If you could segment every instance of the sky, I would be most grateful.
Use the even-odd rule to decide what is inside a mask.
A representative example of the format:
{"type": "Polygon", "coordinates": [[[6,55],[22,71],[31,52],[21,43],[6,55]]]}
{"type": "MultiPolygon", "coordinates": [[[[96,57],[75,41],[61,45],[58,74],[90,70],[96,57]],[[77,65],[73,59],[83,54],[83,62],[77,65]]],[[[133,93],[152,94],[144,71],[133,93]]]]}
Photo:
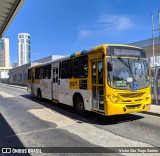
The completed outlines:
{"type": "MultiPolygon", "coordinates": [[[[3,37],[4,38],[9,38],[10,42],[10,56],[11,64],[18,62],[18,33],[29,33],[31,37],[31,62],[51,55],[66,55],[70,54],[87,49],[89,49],[104,43],[117,44],[126,44],[150,38],[152,37],[152,30],[151,13],[155,14],[154,15],[154,20],[155,28],[158,27],[158,10],[160,10],[160,0],[92,0],[25,0],[23,5],[3,37]]],[[[155,36],[158,36],[158,32],[155,32],[155,36]]]]}

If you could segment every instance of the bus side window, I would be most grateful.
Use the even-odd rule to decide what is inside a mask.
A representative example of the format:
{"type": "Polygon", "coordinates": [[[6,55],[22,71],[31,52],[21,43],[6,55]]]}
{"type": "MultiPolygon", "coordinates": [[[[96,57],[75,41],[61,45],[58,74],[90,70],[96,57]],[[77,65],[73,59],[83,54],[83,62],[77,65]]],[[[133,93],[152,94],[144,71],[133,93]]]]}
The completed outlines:
{"type": "Polygon", "coordinates": [[[54,84],[56,80],[55,79],[55,73],[56,75],[55,70],[54,68],[53,71],[53,82],[54,84]]]}
{"type": "Polygon", "coordinates": [[[75,57],[74,64],[74,77],[77,78],[87,78],[88,76],[88,56],[86,55],[87,56],[83,56],[76,58],[75,57]]]}
{"type": "Polygon", "coordinates": [[[99,84],[103,84],[103,61],[98,61],[98,82],[99,84]]]}
{"type": "Polygon", "coordinates": [[[59,64],[59,80],[61,77],[61,61],[59,64]]]}
{"type": "Polygon", "coordinates": [[[40,67],[40,78],[43,79],[45,78],[45,67],[40,67]]]}
{"type": "Polygon", "coordinates": [[[56,68],[56,83],[58,83],[58,68],[56,68]]]}
{"type": "Polygon", "coordinates": [[[96,62],[92,62],[92,83],[95,84],[96,84],[96,62]]]}
{"type": "Polygon", "coordinates": [[[36,68],[35,71],[35,79],[39,79],[40,77],[40,68],[36,68]]]}
{"type": "Polygon", "coordinates": [[[50,79],[51,77],[51,65],[46,65],[45,68],[45,77],[46,79],[50,79]]]}
{"type": "Polygon", "coordinates": [[[31,80],[31,69],[29,69],[28,72],[28,80],[31,80]]]}
{"type": "Polygon", "coordinates": [[[62,61],[61,66],[61,78],[64,79],[72,78],[72,71],[73,73],[72,66],[72,62],[73,62],[71,58],[70,60],[68,60],[62,61]]]}

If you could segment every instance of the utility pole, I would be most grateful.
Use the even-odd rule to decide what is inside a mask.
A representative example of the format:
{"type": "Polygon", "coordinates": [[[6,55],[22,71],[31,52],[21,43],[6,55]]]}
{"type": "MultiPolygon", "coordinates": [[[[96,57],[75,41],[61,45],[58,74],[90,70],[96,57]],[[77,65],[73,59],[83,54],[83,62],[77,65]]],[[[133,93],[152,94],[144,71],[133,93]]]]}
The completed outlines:
{"type": "Polygon", "coordinates": [[[155,29],[154,26],[154,18],[153,13],[151,14],[152,20],[152,38],[153,50],[152,48],[153,52],[153,71],[154,75],[153,73],[154,79],[154,83],[153,81],[154,85],[153,83],[154,91],[154,95],[156,100],[156,104],[158,104],[158,84],[157,73],[155,69],[155,48],[154,37],[154,33],[155,31],[159,31],[159,41],[160,39],[160,12],[158,9],[158,29],[155,29]]]}

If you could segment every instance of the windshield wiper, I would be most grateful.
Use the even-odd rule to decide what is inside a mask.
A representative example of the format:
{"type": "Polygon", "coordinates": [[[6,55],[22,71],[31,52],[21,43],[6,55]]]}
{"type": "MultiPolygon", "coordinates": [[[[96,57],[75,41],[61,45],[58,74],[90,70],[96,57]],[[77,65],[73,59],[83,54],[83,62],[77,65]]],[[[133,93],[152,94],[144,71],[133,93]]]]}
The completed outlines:
{"type": "Polygon", "coordinates": [[[128,67],[134,82],[136,82],[136,80],[132,72],[129,60],[128,58],[128,65],[124,60],[124,59],[119,56],[118,55],[118,59],[127,67],[128,67]]]}
{"type": "Polygon", "coordinates": [[[118,57],[118,58],[122,63],[128,67],[129,67],[129,63],[128,65],[124,60],[124,59],[119,56],[118,57]]]}

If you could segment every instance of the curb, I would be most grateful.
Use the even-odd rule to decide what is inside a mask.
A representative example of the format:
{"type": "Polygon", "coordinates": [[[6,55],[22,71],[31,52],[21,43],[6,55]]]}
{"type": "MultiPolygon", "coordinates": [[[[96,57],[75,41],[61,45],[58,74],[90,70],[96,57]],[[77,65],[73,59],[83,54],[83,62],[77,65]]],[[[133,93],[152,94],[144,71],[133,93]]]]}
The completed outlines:
{"type": "Polygon", "coordinates": [[[160,117],[160,113],[151,112],[147,111],[149,112],[141,112],[142,114],[146,114],[154,116],[156,116],[160,117]]]}

